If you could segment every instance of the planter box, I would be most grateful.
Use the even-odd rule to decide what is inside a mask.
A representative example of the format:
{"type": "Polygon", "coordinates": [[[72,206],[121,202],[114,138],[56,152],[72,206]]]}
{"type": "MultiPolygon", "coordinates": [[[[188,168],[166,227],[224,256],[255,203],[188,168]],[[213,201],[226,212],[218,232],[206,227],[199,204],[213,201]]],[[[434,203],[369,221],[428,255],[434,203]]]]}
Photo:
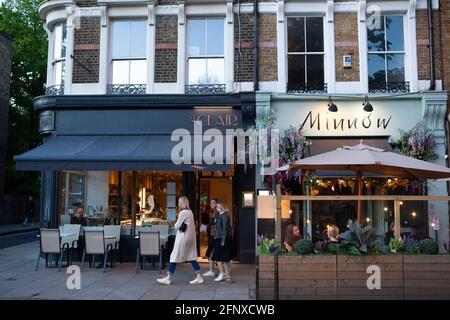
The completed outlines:
{"type": "MultiPolygon", "coordinates": [[[[383,255],[377,256],[358,256],[311,255],[307,256],[280,256],[278,265],[279,299],[423,299],[450,299],[450,256],[446,255],[420,256],[383,255]],[[367,288],[367,280],[369,276],[367,269],[371,264],[380,267],[381,275],[381,289],[371,290],[367,288]]],[[[275,295],[274,288],[274,256],[259,256],[259,299],[274,299],[275,295]]]]}

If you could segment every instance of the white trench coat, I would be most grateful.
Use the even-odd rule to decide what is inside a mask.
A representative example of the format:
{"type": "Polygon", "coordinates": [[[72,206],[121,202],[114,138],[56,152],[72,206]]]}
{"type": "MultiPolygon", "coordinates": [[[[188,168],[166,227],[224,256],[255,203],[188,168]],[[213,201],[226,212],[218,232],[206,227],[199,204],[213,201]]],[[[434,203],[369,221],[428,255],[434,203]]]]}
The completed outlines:
{"type": "Polygon", "coordinates": [[[182,210],[179,214],[178,220],[175,225],[177,232],[175,240],[173,249],[170,256],[170,263],[179,263],[196,260],[197,258],[196,228],[193,214],[191,210],[182,210]],[[181,232],[179,229],[183,222],[187,223],[187,227],[185,232],[181,232]]]}

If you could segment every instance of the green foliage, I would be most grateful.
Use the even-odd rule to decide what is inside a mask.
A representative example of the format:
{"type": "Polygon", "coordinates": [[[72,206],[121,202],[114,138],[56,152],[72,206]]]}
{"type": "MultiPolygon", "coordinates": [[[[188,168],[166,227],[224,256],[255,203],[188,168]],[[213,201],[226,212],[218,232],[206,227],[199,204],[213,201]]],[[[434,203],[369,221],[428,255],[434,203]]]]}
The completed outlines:
{"type": "Polygon", "coordinates": [[[419,254],[420,252],[418,245],[415,240],[409,240],[405,242],[403,248],[404,253],[409,254],[419,254]]]}
{"type": "Polygon", "coordinates": [[[431,239],[425,239],[420,242],[419,247],[420,253],[425,254],[437,254],[439,250],[438,244],[437,244],[435,240],[431,239]]]}
{"type": "Polygon", "coordinates": [[[271,254],[280,253],[281,251],[280,246],[276,241],[275,239],[270,239],[266,238],[261,241],[259,246],[258,247],[258,253],[261,254],[271,254]]]}
{"type": "Polygon", "coordinates": [[[351,241],[358,249],[360,252],[365,254],[368,253],[370,247],[376,244],[376,236],[374,227],[367,226],[363,228],[360,225],[357,221],[348,220],[348,224],[349,230],[344,232],[339,235],[339,237],[343,242],[347,241],[351,241]]]}
{"type": "Polygon", "coordinates": [[[388,246],[389,247],[389,251],[393,253],[398,253],[402,246],[402,241],[398,239],[391,239],[388,246]]]}
{"type": "Polygon", "coordinates": [[[298,254],[303,255],[307,255],[313,252],[313,244],[311,240],[307,239],[303,239],[298,241],[294,244],[294,249],[298,254]]]}
{"type": "Polygon", "coordinates": [[[0,7],[0,29],[11,36],[13,49],[11,72],[11,84],[9,114],[9,125],[6,176],[6,192],[14,194],[26,194],[39,195],[39,172],[26,172],[16,171],[13,156],[23,153],[37,146],[42,142],[38,131],[39,125],[38,113],[34,112],[32,105],[32,99],[43,94],[47,68],[47,36],[42,26],[42,22],[37,12],[37,7],[42,0],[5,0],[0,7]]]}

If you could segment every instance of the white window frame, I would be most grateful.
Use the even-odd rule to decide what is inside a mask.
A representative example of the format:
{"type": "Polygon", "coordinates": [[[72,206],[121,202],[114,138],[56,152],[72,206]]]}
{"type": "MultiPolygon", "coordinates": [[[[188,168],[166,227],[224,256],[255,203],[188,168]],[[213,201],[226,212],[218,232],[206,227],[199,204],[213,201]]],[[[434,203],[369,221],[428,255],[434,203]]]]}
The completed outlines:
{"type": "MultiPolygon", "coordinates": [[[[315,14],[311,15],[301,14],[291,15],[285,17],[286,24],[285,31],[286,46],[285,44],[286,52],[285,58],[286,64],[286,82],[289,83],[289,55],[302,55],[306,57],[308,55],[323,55],[323,82],[324,86],[327,86],[327,74],[326,70],[327,66],[326,56],[326,17],[322,14],[315,14]],[[307,42],[306,31],[306,18],[322,18],[323,26],[323,52],[289,52],[288,42],[289,36],[288,20],[292,18],[303,18],[305,23],[304,25],[305,45],[305,51],[306,49],[307,42]]],[[[307,62],[305,58],[305,85],[307,85],[307,62]]]]}
{"type": "MultiPolygon", "coordinates": [[[[227,78],[225,53],[227,49],[226,46],[226,41],[225,37],[226,29],[226,18],[222,16],[189,16],[186,20],[186,38],[185,42],[186,46],[186,64],[185,69],[186,67],[185,83],[188,85],[207,85],[210,83],[206,83],[190,84],[189,79],[190,59],[223,59],[224,68],[223,73],[224,75],[222,83],[211,83],[211,85],[225,85],[227,81],[226,77],[227,78]],[[190,34],[189,25],[189,20],[207,20],[209,19],[218,20],[223,20],[223,42],[224,40],[223,55],[202,55],[190,56],[189,51],[189,32],[190,34]]],[[[207,36],[205,46],[208,49],[207,42],[207,36]]],[[[206,36],[207,34],[207,22],[206,24],[206,36]]],[[[207,69],[205,74],[208,74],[207,69]]]]}
{"type": "MultiPolygon", "coordinates": [[[[148,70],[148,60],[147,53],[141,57],[113,57],[113,45],[114,27],[114,23],[119,21],[123,22],[127,22],[142,21],[147,22],[147,17],[137,17],[135,18],[123,18],[111,19],[110,24],[111,25],[109,39],[110,44],[109,47],[109,72],[108,83],[112,85],[120,85],[122,84],[113,83],[114,72],[113,71],[113,65],[114,61],[128,61],[131,65],[131,61],[145,61],[146,65],[145,69],[148,70]]],[[[148,46],[149,37],[148,32],[148,27],[145,28],[146,36],[146,49],[148,46]]],[[[121,85],[134,85],[130,83],[130,75],[131,67],[129,67],[128,78],[128,82],[121,85]]],[[[148,79],[142,82],[144,83],[134,84],[135,85],[147,85],[148,79]]],[[[146,78],[148,78],[148,72],[146,72],[146,78]]]]}
{"type": "MultiPolygon", "coordinates": [[[[368,35],[367,24],[366,27],[367,49],[367,67],[369,67],[368,63],[370,55],[381,54],[385,55],[385,68],[384,66],[385,74],[385,83],[389,82],[388,81],[387,62],[386,55],[391,54],[403,54],[404,69],[404,78],[405,76],[404,82],[411,82],[408,76],[408,67],[407,44],[407,37],[408,35],[406,30],[407,26],[407,21],[405,13],[395,13],[383,12],[379,15],[384,18],[385,42],[385,48],[387,48],[386,44],[387,40],[386,33],[386,16],[401,16],[403,24],[403,51],[369,51],[368,46],[368,35]]],[[[367,78],[367,83],[370,88],[369,77],[369,72],[367,78]]]]}
{"type": "Polygon", "coordinates": [[[64,207],[61,207],[61,216],[64,215],[68,215],[70,214],[68,210],[69,204],[69,193],[70,179],[70,175],[74,174],[78,175],[83,176],[84,180],[84,183],[82,197],[83,204],[82,207],[84,207],[87,212],[87,183],[88,183],[87,179],[87,175],[85,172],[69,171],[63,171],[62,173],[65,177],[65,187],[64,185],[65,191],[64,197],[63,199],[62,188],[61,191],[61,200],[64,201],[64,207]]]}
{"type": "Polygon", "coordinates": [[[53,26],[52,49],[51,56],[52,58],[51,62],[52,76],[52,86],[59,86],[64,87],[66,82],[67,70],[66,58],[68,50],[68,30],[66,21],[62,21],[57,23],[53,26]],[[56,30],[61,26],[61,41],[60,54],[64,44],[65,46],[65,54],[58,58],[56,58],[56,30]],[[56,75],[57,67],[56,69],[57,64],[61,64],[61,76],[60,74],[61,82],[57,84],[57,73],[56,75]],[[64,43],[63,32],[65,28],[65,44],[64,43]]]}

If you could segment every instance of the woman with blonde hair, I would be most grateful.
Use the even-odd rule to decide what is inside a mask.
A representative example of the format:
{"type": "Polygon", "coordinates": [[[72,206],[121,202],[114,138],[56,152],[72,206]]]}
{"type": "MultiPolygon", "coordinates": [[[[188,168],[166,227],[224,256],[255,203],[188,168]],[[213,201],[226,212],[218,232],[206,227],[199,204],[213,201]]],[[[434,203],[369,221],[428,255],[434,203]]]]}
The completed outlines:
{"type": "Polygon", "coordinates": [[[327,226],[327,235],[330,242],[338,243],[340,242],[339,237],[339,228],[335,225],[329,225],[331,226],[327,226]]]}
{"type": "Polygon", "coordinates": [[[156,281],[162,284],[168,285],[172,282],[171,280],[177,263],[191,262],[192,265],[196,274],[196,278],[188,283],[193,284],[199,284],[204,283],[204,281],[200,271],[200,267],[197,261],[196,229],[193,212],[189,209],[189,202],[186,196],[180,197],[178,202],[179,214],[175,227],[177,231],[173,249],[170,258],[167,276],[156,281]]]}
{"type": "Polygon", "coordinates": [[[219,201],[217,205],[217,209],[218,213],[216,220],[215,226],[214,241],[214,248],[211,259],[212,260],[217,262],[220,272],[219,276],[213,280],[217,282],[224,280],[231,282],[231,277],[230,270],[231,266],[230,262],[232,255],[232,230],[227,206],[223,202],[219,201]]]}

